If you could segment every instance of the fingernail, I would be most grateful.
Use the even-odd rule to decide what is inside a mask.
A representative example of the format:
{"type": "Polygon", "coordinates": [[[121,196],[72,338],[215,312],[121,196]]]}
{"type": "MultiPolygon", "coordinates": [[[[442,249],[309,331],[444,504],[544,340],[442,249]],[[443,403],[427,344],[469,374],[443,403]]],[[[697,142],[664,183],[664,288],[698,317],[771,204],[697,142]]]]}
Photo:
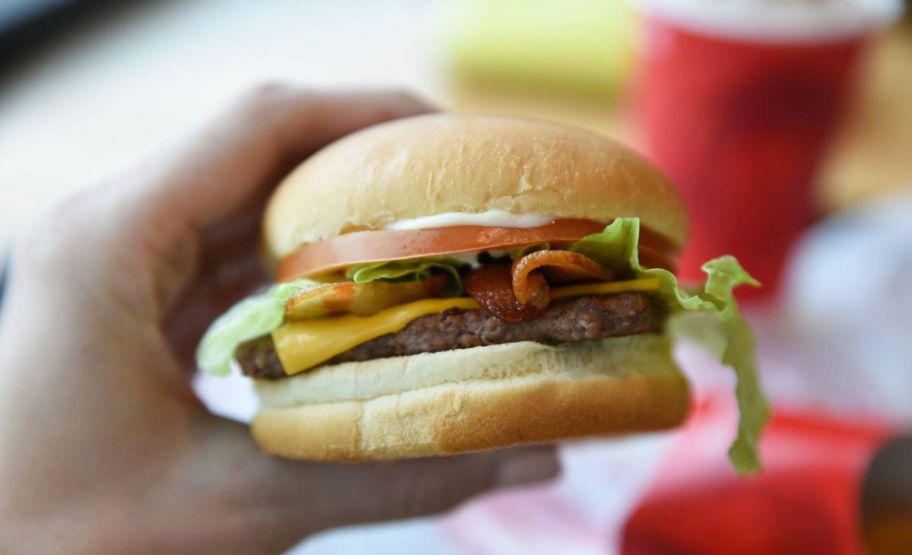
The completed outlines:
{"type": "Polygon", "coordinates": [[[560,465],[554,448],[545,448],[526,451],[506,459],[499,467],[497,478],[497,487],[513,487],[549,481],[558,475],[560,471],[560,465]]]}

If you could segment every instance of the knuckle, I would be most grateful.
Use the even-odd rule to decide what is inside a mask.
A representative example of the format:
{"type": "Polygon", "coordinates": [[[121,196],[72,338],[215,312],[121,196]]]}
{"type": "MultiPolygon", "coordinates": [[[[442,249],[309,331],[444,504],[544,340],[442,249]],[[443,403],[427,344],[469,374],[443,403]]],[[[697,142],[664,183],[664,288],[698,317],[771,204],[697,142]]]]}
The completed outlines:
{"type": "Polygon", "coordinates": [[[422,105],[426,103],[411,91],[403,88],[397,88],[389,91],[390,96],[401,103],[406,104],[422,105]]]}
{"type": "Polygon", "coordinates": [[[73,252],[73,246],[79,236],[85,237],[87,231],[86,227],[92,222],[84,216],[87,202],[85,192],[71,197],[58,205],[38,219],[28,231],[24,240],[25,249],[30,261],[42,267],[51,266],[73,252]]]}
{"type": "Polygon", "coordinates": [[[47,275],[65,275],[84,265],[87,253],[96,248],[104,248],[110,238],[104,229],[108,215],[100,209],[98,200],[99,190],[81,192],[71,196],[37,219],[22,237],[20,253],[27,265],[47,275]]]}
{"type": "Polygon", "coordinates": [[[242,95],[239,101],[241,111],[248,115],[255,120],[261,118],[268,117],[285,104],[285,102],[291,95],[291,87],[283,83],[270,81],[258,84],[254,86],[242,95]]]}
{"type": "Polygon", "coordinates": [[[391,117],[401,117],[403,113],[410,114],[414,114],[432,112],[436,111],[434,106],[421,97],[406,89],[393,89],[386,92],[386,97],[389,99],[386,116],[391,117]]]}

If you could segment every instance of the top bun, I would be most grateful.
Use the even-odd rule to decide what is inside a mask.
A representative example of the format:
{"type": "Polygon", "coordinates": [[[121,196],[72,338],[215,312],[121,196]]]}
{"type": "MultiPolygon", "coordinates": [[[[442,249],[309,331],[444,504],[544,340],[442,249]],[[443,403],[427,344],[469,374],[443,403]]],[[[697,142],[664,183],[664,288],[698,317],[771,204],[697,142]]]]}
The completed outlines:
{"type": "Polygon", "coordinates": [[[380,229],[397,221],[449,212],[477,213],[497,209],[513,213],[589,219],[606,222],[619,217],[639,217],[643,226],[660,235],[680,249],[688,231],[688,215],[677,189],[646,160],[606,137],[568,126],[528,119],[450,114],[436,114],[403,119],[365,129],[329,145],[296,168],[280,185],[267,206],[264,227],[266,246],[271,256],[278,258],[295,251],[300,245],[355,231],[380,229]]]}

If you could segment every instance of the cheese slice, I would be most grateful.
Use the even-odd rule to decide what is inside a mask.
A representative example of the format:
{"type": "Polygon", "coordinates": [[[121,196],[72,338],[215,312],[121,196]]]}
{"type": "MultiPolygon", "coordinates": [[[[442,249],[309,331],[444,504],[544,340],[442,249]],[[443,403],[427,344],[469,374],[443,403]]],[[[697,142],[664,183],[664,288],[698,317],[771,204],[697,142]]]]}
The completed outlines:
{"type": "MultiPolygon", "coordinates": [[[[400,331],[412,321],[420,317],[454,308],[468,310],[481,308],[472,298],[461,297],[446,299],[424,299],[389,308],[371,316],[358,316],[348,315],[287,322],[272,333],[275,349],[286,373],[293,375],[318,365],[356,346],[381,336],[400,331]]],[[[643,291],[658,290],[659,279],[647,278],[627,281],[576,285],[551,290],[551,299],[557,299],[589,295],[610,294],[628,291],[643,291]]]]}
{"type": "Polygon", "coordinates": [[[550,296],[552,300],[574,297],[604,294],[611,294],[632,291],[654,291],[659,289],[660,283],[659,278],[645,278],[632,280],[614,282],[592,283],[567,286],[550,290],[550,296]]]}
{"type": "Polygon", "coordinates": [[[425,299],[389,308],[370,316],[346,315],[288,322],[273,332],[272,336],[276,351],[286,373],[295,374],[319,364],[343,352],[377,337],[399,331],[412,321],[422,316],[439,313],[452,308],[468,310],[480,308],[472,298],[452,298],[448,299],[425,299]]]}

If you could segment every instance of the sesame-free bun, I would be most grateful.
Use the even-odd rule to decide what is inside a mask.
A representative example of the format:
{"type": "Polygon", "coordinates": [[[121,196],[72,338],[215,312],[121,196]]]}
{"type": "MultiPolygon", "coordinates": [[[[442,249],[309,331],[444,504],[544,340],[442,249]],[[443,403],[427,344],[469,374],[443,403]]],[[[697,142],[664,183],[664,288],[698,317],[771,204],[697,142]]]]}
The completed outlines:
{"type": "Polygon", "coordinates": [[[531,341],[319,367],[310,372],[274,381],[258,380],[256,385],[263,405],[253,422],[253,437],[265,451],[285,458],[331,461],[383,460],[448,455],[525,443],[546,442],[569,438],[625,434],[670,428],[682,423],[690,403],[687,383],[672,361],[668,340],[663,336],[650,334],[549,347],[531,341]]]}
{"type": "Polygon", "coordinates": [[[688,231],[688,216],[677,190],[652,165],[628,149],[603,136],[576,128],[531,119],[450,114],[435,114],[404,119],[371,127],[336,141],[301,164],[281,184],[268,204],[264,226],[266,247],[273,259],[285,256],[300,246],[349,232],[379,229],[397,221],[449,212],[477,213],[497,209],[511,213],[587,219],[607,222],[618,217],[639,217],[643,226],[660,235],[680,249],[688,231]]]}

